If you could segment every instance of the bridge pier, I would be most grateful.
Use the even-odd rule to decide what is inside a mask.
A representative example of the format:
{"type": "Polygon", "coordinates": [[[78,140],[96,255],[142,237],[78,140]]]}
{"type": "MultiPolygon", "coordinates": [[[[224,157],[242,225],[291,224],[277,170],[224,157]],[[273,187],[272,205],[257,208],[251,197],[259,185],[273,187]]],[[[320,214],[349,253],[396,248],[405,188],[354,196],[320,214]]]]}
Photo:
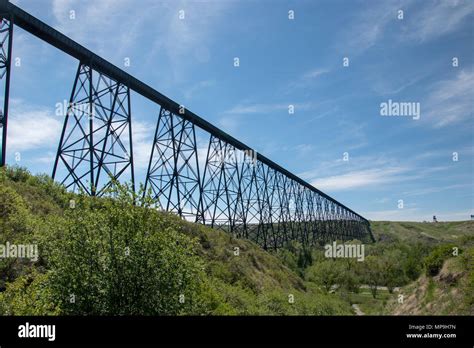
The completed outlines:
{"type": "Polygon", "coordinates": [[[92,196],[101,195],[120,178],[128,174],[127,180],[130,180],[134,190],[134,179],[130,95],[129,87],[122,83],[114,80],[99,72],[94,71],[92,65],[80,62],[77,71],[61,135],[53,170],[52,177],[74,191],[81,190],[92,196]]]}
{"type": "Polygon", "coordinates": [[[195,130],[194,124],[175,114],[161,107],[157,123],[145,184],[145,190],[151,189],[154,198],[158,199],[160,209],[173,212],[190,221],[195,222],[199,219],[199,215],[201,211],[201,183],[198,160],[195,130]]]}
{"type": "Polygon", "coordinates": [[[0,91],[0,96],[3,96],[3,102],[0,101],[0,120],[1,134],[0,167],[5,166],[6,160],[7,132],[7,126],[9,106],[10,77],[11,67],[12,46],[13,36],[13,22],[12,15],[0,13],[0,88],[3,88],[3,93],[0,91]]]}

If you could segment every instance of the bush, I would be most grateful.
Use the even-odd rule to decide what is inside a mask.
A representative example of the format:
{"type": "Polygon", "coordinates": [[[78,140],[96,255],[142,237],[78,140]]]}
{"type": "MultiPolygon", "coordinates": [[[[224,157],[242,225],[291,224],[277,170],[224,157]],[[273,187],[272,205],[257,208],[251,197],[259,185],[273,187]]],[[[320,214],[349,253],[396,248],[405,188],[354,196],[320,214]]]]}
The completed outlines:
{"type": "MultiPolygon", "coordinates": [[[[206,312],[206,304],[201,300],[200,295],[205,278],[202,261],[195,255],[196,241],[178,232],[180,221],[176,218],[160,214],[148,207],[151,202],[148,197],[140,200],[141,194],[135,196],[128,187],[118,186],[113,199],[101,199],[78,196],[75,208],[67,210],[65,226],[58,227],[54,235],[62,236],[49,244],[48,263],[50,268],[49,285],[58,305],[64,314],[127,315],[162,315],[193,314],[206,312]]],[[[50,225],[48,229],[54,229],[55,225],[50,225]]]]}
{"type": "Polygon", "coordinates": [[[320,285],[328,292],[330,291],[332,286],[339,284],[341,279],[341,275],[344,271],[344,265],[337,261],[329,259],[319,262],[312,266],[307,269],[306,274],[306,280],[313,282],[320,285]]]}
{"type": "Polygon", "coordinates": [[[56,315],[60,314],[60,308],[54,304],[54,298],[50,288],[47,274],[41,274],[32,268],[30,273],[20,276],[13,282],[7,284],[6,291],[0,293],[0,315],[56,315]]]}
{"type": "Polygon", "coordinates": [[[423,262],[427,276],[436,276],[439,272],[443,265],[444,261],[452,255],[454,245],[448,244],[443,244],[443,245],[436,246],[428,256],[424,258],[424,262],[423,262]]]}

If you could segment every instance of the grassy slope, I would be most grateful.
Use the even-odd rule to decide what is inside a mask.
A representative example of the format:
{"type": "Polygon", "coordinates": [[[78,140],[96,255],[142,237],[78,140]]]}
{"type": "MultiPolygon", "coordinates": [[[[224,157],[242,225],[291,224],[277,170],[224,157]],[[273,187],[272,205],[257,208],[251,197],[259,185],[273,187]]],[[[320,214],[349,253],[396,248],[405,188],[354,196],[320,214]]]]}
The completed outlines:
{"type": "Polygon", "coordinates": [[[470,272],[463,263],[460,257],[446,260],[440,273],[434,277],[422,276],[416,281],[400,289],[400,293],[406,297],[401,305],[394,297],[389,301],[384,311],[387,314],[402,315],[474,315],[474,311],[472,275],[472,264],[470,272]]]}
{"type": "Polygon", "coordinates": [[[474,235],[474,221],[465,221],[443,222],[434,223],[406,222],[375,221],[371,223],[374,236],[377,240],[396,239],[412,243],[418,241],[424,243],[455,242],[465,235],[474,235]]]}
{"type": "MultiPolygon", "coordinates": [[[[263,250],[256,245],[246,240],[238,240],[225,233],[179,220],[182,232],[199,240],[198,253],[204,261],[207,273],[218,290],[221,299],[214,314],[354,314],[349,303],[344,301],[335,294],[326,294],[311,283],[306,282],[297,274],[285,266],[279,258],[263,250]],[[295,295],[295,304],[288,304],[289,294],[295,295]],[[239,256],[234,255],[235,247],[239,248],[239,256]]],[[[467,291],[472,288],[472,270],[469,274],[466,265],[459,264],[457,259],[446,263],[439,277],[435,277],[431,280],[423,276],[417,281],[401,289],[401,293],[406,294],[406,300],[403,306],[396,305],[396,294],[390,294],[386,291],[380,291],[380,296],[373,300],[367,289],[351,297],[351,303],[358,303],[365,314],[458,314],[472,312],[472,306],[463,302],[467,291]]],[[[376,239],[384,243],[393,240],[401,240],[408,243],[422,242],[428,244],[436,244],[440,242],[455,242],[465,235],[474,235],[474,221],[437,223],[395,222],[372,222],[372,228],[376,239]]],[[[59,215],[66,208],[71,194],[60,193],[49,183],[26,176],[15,180],[3,177],[0,189],[10,188],[19,196],[31,214],[37,218],[47,215],[59,215]]],[[[4,287],[5,276],[0,274],[0,292],[4,287]]],[[[0,230],[0,243],[6,238],[0,230]]]]}
{"type": "MultiPolygon", "coordinates": [[[[205,270],[219,294],[218,304],[214,314],[260,315],[272,314],[343,315],[351,315],[353,312],[349,304],[333,294],[327,294],[312,284],[304,282],[302,278],[283,264],[277,256],[265,251],[250,241],[236,239],[223,232],[183,221],[171,214],[163,213],[163,220],[172,219],[179,227],[179,231],[199,241],[197,253],[204,260],[205,270]],[[294,296],[294,303],[288,303],[289,295],[294,296]],[[235,247],[239,247],[239,256],[235,255],[235,247]]],[[[39,219],[47,215],[61,215],[74,195],[59,190],[46,179],[37,180],[29,175],[21,176],[12,180],[11,176],[2,177],[0,188],[0,198],[13,194],[22,201],[32,216],[39,219]]],[[[0,243],[17,238],[19,236],[6,236],[0,230],[0,243]]],[[[4,290],[7,275],[0,273],[0,291],[4,290]]],[[[19,262],[17,275],[22,274],[24,265],[19,262]]],[[[13,281],[11,274],[8,280],[13,281]]]]}
{"type": "MultiPolygon", "coordinates": [[[[366,295],[366,301],[362,301],[361,309],[365,307],[367,314],[376,314],[407,315],[461,315],[474,314],[474,264],[472,263],[474,255],[474,245],[459,245],[464,251],[464,256],[451,257],[445,261],[443,267],[437,276],[431,277],[424,275],[414,282],[401,288],[399,292],[392,294],[382,291],[379,300],[375,300],[366,295]],[[402,304],[398,302],[398,294],[405,296],[402,304]]],[[[420,242],[424,244],[433,245],[440,243],[452,243],[457,246],[464,236],[474,236],[474,221],[439,222],[435,223],[402,222],[378,221],[371,223],[375,238],[382,241],[399,240],[409,243],[420,242]]]]}

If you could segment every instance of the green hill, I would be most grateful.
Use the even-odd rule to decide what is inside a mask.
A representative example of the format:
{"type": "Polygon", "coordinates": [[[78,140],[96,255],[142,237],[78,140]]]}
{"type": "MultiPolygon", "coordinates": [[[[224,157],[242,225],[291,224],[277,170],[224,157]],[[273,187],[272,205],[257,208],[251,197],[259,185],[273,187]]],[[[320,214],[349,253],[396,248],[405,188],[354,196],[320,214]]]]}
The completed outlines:
{"type": "Polygon", "coordinates": [[[473,253],[468,257],[453,257],[446,260],[443,265],[439,273],[435,276],[431,276],[423,275],[416,281],[400,289],[399,293],[404,296],[403,303],[399,303],[396,298],[392,298],[385,310],[385,314],[402,315],[474,315],[474,279],[472,270],[473,266],[472,262],[474,255],[473,253]]]}
{"type": "MultiPolygon", "coordinates": [[[[38,244],[40,257],[36,262],[16,258],[0,260],[0,313],[4,315],[53,314],[198,314],[273,315],[277,314],[326,315],[353,314],[350,305],[334,294],[328,294],[312,284],[304,281],[299,274],[283,264],[279,255],[268,253],[249,241],[236,239],[226,233],[183,221],[174,215],[135,205],[129,191],[123,187],[114,193],[116,199],[94,198],[69,193],[45,176],[33,176],[18,167],[2,171],[0,191],[1,230],[0,243],[38,244]]],[[[286,255],[286,259],[296,264],[296,256],[286,255]]],[[[145,199],[141,205],[151,204],[145,199]]]]}
{"type": "Polygon", "coordinates": [[[110,198],[95,198],[69,192],[46,176],[33,176],[21,168],[0,169],[0,315],[321,315],[390,314],[473,314],[474,273],[472,263],[474,256],[474,222],[419,223],[413,222],[372,222],[372,229],[377,242],[365,245],[365,262],[358,262],[354,259],[327,259],[323,247],[308,249],[294,242],[277,252],[266,251],[250,241],[237,239],[224,232],[184,221],[174,215],[156,210],[152,199],[144,193],[135,194],[125,185],[117,185],[109,192],[110,198]],[[8,246],[38,246],[38,259],[1,256],[8,246]],[[459,249],[459,256],[452,255],[453,246],[459,249]],[[403,303],[398,302],[399,293],[405,296],[403,303]]]}
{"type": "Polygon", "coordinates": [[[421,223],[417,222],[401,222],[379,221],[375,221],[371,223],[374,236],[377,240],[385,240],[389,239],[394,240],[399,240],[407,242],[440,243],[438,242],[455,242],[464,236],[474,235],[474,221],[463,221],[441,222],[434,223],[430,222],[425,222],[421,223]]]}

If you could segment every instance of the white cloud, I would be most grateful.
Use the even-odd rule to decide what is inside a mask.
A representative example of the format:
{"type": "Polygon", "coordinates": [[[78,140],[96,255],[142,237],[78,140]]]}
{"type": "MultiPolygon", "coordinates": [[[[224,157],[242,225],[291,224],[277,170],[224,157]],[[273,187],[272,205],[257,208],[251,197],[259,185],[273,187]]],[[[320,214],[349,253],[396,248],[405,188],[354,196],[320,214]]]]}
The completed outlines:
{"type": "Polygon", "coordinates": [[[376,185],[384,184],[401,180],[400,174],[405,173],[406,169],[398,167],[388,167],[390,168],[378,169],[370,169],[357,171],[353,171],[343,174],[331,176],[313,180],[311,184],[319,189],[323,191],[336,191],[347,190],[365,187],[376,187],[376,185]]]}
{"type": "Polygon", "coordinates": [[[430,122],[437,128],[449,125],[467,119],[472,118],[472,114],[474,107],[474,72],[471,71],[467,72],[462,70],[452,79],[442,81],[435,84],[431,93],[428,97],[425,105],[427,106],[427,110],[425,114],[430,122]]]}
{"type": "Polygon", "coordinates": [[[437,210],[429,211],[425,211],[418,208],[406,208],[400,209],[360,212],[363,216],[370,220],[379,221],[432,221],[433,214],[436,216],[438,221],[462,221],[469,220],[472,213],[472,211],[461,211],[438,213],[437,210]]]}
{"type": "Polygon", "coordinates": [[[215,85],[215,81],[213,80],[204,80],[197,83],[184,91],[184,97],[187,99],[192,99],[193,97],[204,89],[206,89],[215,85]]]}
{"type": "Polygon", "coordinates": [[[224,114],[247,114],[266,113],[274,111],[282,110],[287,109],[289,104],[248,104],[246,105],[238,105],[231,108],[225,111],[224,110],[224,114]]]}
{"type": "Polygon", "coordinates": [[[474,12],[474,2],[470,1],[450,0],[434,1],[390,0],[381,2],[373,2],[367,6],[345,27],[342,38],[337,44],[340,52],[350,55],[360,54],[375,45],[380,41],[389,35],[393,35],[393,39],[403,42],[426,42],[458,30],[461,26],[474,12]],[[391,24],[398,25],[400,29],[389,33],[385,30],[391,24]],[[404,19],[400,21],[397,17],[399,10],[404,10],[404,19]]]}
{"type": "Polygon", "coordinates": [[[428,1],[424,3],[424,7],[418,12],[416,12],[412,15],[407,15],[409,23],[405,31],[405,37],[411,39],[422,42],[431,40],[452,32],[458,29],[464,21],[470,16],[474,14],[474,1],[444,0],[442,1],[428,1]]]}
{"type": "Polygon", "coordinates": [[[404,197],[409,196],[423,196],[448,190],[456,190],[460,189],[471,188],[471,191],[474,192],[473,187],[474,187],[472,183],[470,184],[459,184],[443,186],[439,185],[438,186],[421,188],[407,191],[402,193],[404,197]]]}
{"type": "Polygon", "coordinates": [[[381,2],[373,2],[369,5],[364,7],[363,11],[352,20],[348,25],[344,27],[342,40],[338,40],[337,43],[339,50],[345,54],[352,56],[356,54],[359,54],[373,46],[379,40],[383,37],[385,28],[389,22],[396,19],[397,10],[399,9],[399,2],[395,1],[385,1],[381,2]]]}
{"type": "Polygon", "coordinates": [[[303,73],[301,76],[297,77],[286,86],[283,92],[287,94],[297,89],[303,88],[307,88],[313,84],[314,84],[317,79],[322,75],[329,73],[329,69],[316,68],[303,73]]]}
{"type": "Polygon", "coordinates": [[[52,11],[57,22],[56,29],[62,32],[113,62],[123,62],[124,57],[129,57],[133,68],[138,65],[146,67],[164,65],[166,69],[150,70],[152,74],[158,73],[162,80],[166,77],[166,83],[176,83],[186,77],[185,67],[194,61],[205,62],[209,60],[212,53],[209,48],[212,42],[215,25],[224,17],[223,13],[233,6],[233,2],[181,1],[157,1],[115,0],[88,1],[80,0],[53,0],[52,11]],[[179,19],[179,10],[185,10],[185,19],[179,19]],[[69,16],[71,10],[75,10],[76,18],[72,21],[69,16]],[[146,51],[136,49],[138,44],[142,47],[146,47],[146,51]]]}
{"type": "Polygon", "coordinates": [[[408,161],[404,160],[402,165],[398,159],[384,155],[379,157],[375,156],[358,156],[349,157],[349,161],[343,161],[342,157],[331,161],[324,161],[315,169],[297,174],[302,178],[324,192],[347,191],[353,191],[363,189],[380,189],[381,185],[385,185],[390,184],[390,188],[396,185],[399,189],[403,183],[410,184],[419,180],[423,180],[435,173],[447,171],[453,168],[449,165],[445,166],[432,166],[428,167],[421,164],[415,159],[408,161]]]}
{"type": "Polygon", "coordinates": [[[305,79],[314,79],[324,74],[329,72],[328,70],[324,69],[316,69],[309,71],[304,74],[303,77],[305,79]]]}
{"type": "Polygon", "coordinates": [[[233,115],[240,114],[262,114],[271,112],[276,111],[283,111],[288,112],[290,105],[293,105],[295,113],[299,110],[309,110],[313,108],[313,103],[295,103],[289,102],[287,103],[271,103],[263,104],[265,103],[257,104],[240,104],[233,107],[225,111],[224,110],[224,114],[229,114],[233,115]]]}
{"type": "Polygon", "coordinates": [[[154,132],[156,125],[153,125],[147,122],[134,120],[132,123],[132,131],[134,163],[134,167],[137,172],[147,169],[149,162],[153,141],[154,132]]]}
{"type": "Polygon", "coordinates": [[[377,211],[369,211],[361,213],[365,217],[370,220],[381,221],[423,221],[423,219],[429,219],[429,214],[424,216],[420,214],[419,209],[415,208],[406,208],[402,209],[383,210],[377,211]]]}
{"type": "Polygon", "coordinates": [[[55,116],[53,111],[44,107],[24,104],[24,101],[16,99],[10,99],[10,113],[8,123],[8,134],[7,139],[9,151],[16,152],[57,147],[64,119],[58,116],[55,116]]]}
{"type": "Polygon", "coordinates": [[[227,132],[233,133],[243,128],[242,124],[244,121],[244,117],[249,115],[274,113],[277,112],[281,114],[289,115],[289,106],[293,105],[295,114],[301,111],[306,111],[314,108],[315,104],[311,102],[303,103],[295,103],[289,102],[287,103],[255,103],[257,104],[245,103],[239,104],[224,111],[217,122],[218,126],[222,128],[227,132]]]}

